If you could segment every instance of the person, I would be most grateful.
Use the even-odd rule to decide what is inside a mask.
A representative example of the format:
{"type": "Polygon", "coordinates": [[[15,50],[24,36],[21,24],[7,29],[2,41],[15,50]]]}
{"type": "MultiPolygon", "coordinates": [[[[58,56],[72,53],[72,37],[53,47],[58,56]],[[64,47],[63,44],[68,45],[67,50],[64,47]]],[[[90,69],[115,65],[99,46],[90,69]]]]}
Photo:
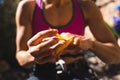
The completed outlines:
{"type": "Polygon", "coordinates": [[[113,15],[113,27],[117,32],[120,36],[120,5],[116,5],[114,9],[115,11],[115,15],[113,15]]]}
{"type": "Polygon", "coordinates": [[[110,31],[105,23],[101,14],[98,7],[90,0],[21,0],[19,4],[16,13],[16,27],[17,25],[16,32],[16,58],[21,66],[29,67],[33,67],[34,75],[38,77],[41,80],[96,80],[98,79],[93,79],[93,75],[86,62],[84,58],[84,54],[88,51],[91,51],[103,61],[108,64],[116,64],[120,63],[120,49],[111,31],[110,31]],[[85,26],[89,26],[90,29],[95,38],[95,39],[89,37],[84,35],[85,30],[85,26]],[[60,34],[61,37],[64,38],[69,36],[70,38],[69,40],[59,38],[57,34],[60,34]],[[64,44],[68,43],[70,39],[71,39],[71,40],[70,44],[63,48],[64,44]],[[61,48],[62,47],[61,51],[57,54],[56,53],[57,50],[61,48]],[[65,69],[64,70],[61,75],[61,69],[65,69]],[[59,62],[59,59],[61,63],[56,65],[56,63],[59,62]],[[58,65],[62,65],[62,68],[61,67],[60,69],[58,65]],[[58,69],[58,73],[56,70],[58,69]]]}
{"type": "Polygon", "coordinates": [[[119,39],[120,35],[120,5],[118,3],[114,8],[115,13],[112,17],[112,24],[111,24],[113,29],[115,30],[118,35],[115,35],[118,45],[120,46],[120,37],[119,39]]]}

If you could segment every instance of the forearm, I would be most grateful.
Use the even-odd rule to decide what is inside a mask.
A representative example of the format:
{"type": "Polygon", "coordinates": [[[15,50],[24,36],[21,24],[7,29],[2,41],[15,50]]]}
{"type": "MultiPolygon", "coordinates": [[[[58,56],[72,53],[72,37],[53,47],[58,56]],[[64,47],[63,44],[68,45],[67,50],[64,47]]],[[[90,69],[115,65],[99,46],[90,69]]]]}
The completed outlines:
{"type": "Polygon", "coordinates": [[[20,51],[16,53],[16,58],[17,60],[21,67],[22,66],[27,67],[31,67],[34,63],[34,57],[30,55],[28,51],[20,51]]]}
{"type": "Polygon", "coordinates": [[[93,44],[93,48],[91,49],[100,59],[106,63],[111,64],[115,64],[120,63],[120,48],[118,46],[111,43],[103,43],[96,41],[94,41],[93,44]]]}

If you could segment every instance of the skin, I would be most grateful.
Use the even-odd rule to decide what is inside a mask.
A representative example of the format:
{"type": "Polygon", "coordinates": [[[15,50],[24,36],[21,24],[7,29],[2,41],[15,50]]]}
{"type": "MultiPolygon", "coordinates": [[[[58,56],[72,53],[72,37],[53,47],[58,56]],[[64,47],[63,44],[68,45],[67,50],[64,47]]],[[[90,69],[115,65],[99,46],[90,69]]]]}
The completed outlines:
{"type": "MultiPolygon", "coordinates": [[[[35,6],[35,0],[24,0],[19,3],[16,13],[16,24],[17,28],[16,39],[16,44],[17,48],[16,53],[16,57],[20,65],[24,66],[25,65],[31,65],[35,63],[42,64],[50,62],[51,63],[55,63],[56,61],[55,51],[56,49],[57,48],[66,42],[65,40],[59,40],[56,36],[56,34],[59,32],[55,29],[50,29],[38,32],[36,35],[32,36],[32,18],[35,6]]],[[[102,16],[99,10],[93,2],[89,0],[80,0],[80,5],[82,9],[84,16],[85,24],[88,25],[91,31],[95,38],[95,39],[85,36],[78,35],[70,33],[65,33],[67,34],[71,36],[72,36],[73,40],[71,44],[68,48],[63,51],[62,51],[61,55],[65,54],[67,52],[74,55],[74,53],[78,52],[82,50],[90,50],[94,52],[100,59],[106,63],[111,64],[115,64],[120,63],[120,48],[119,48],[113,35],[109,29],[108,30],[107,26],[103,20],[102,16]],[[70,47],[72,47],[72,51],[71,49],[70,47]]],[[[64,25],[68,23],[72,16],[73,15],[72,10],[72,4],[71,0],[43,0],[44,5],[43,6],[44,10],[44,14],[45,18],[47,21],[48,22],[54,26],[60,25],[64,25]]],[[[72,57],[65,57],[63,58],[66,62],[68,64],[77,60],[81,58],[81,56],[79,56],[74,58],[72,57]]]]}

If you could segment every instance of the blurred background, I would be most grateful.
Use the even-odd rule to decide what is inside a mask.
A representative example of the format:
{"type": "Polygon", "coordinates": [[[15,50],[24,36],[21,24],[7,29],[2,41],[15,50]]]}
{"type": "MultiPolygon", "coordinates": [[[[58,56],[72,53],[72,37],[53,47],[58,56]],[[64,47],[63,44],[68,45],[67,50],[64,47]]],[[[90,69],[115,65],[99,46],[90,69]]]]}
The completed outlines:
{"type": "Polygon", "coordinates": [[[16,34],[15,30],[16,32],[15,18],[15,14],[18,3],[21,0],[0,0],[0,80],[25,80],[24,77],[25,79],[25,74],[26,74],[24,69],[19,66],[16,60],[15,55],[15,47],[16,49],[15,42],[15,35],[16,37],[15,32],[16,34]]]}
{"type": "MultiPolygon", "coordinates": [[[[0,0],[0,80],[26,80],[26,79],[28,76],[29,71],[28,70],[23,68],[19,66],[15,57],[15,47],[16,49],[15,42],[15,36],[16,31],[15,18],[15,14],[17,6],[20,0],[0,0]]],[[[93,68],[96,72],[96,73],[100,80],[120,80],[120,64],[116,65],[108,65],[104,63],[97,57],[91,52],[87,52],[89,53],[85,56],[91,68],[93,68]]],[[[114,14],[114,7],[118,4],[120,4],[120,0],[93,0],[100,10],[106,23],[111,27],[112,27],[112,18],[114,14]]],[[[89,30],[89,29],[86,28],[88,30],[86,30],[88,34],[89,30]]]]}

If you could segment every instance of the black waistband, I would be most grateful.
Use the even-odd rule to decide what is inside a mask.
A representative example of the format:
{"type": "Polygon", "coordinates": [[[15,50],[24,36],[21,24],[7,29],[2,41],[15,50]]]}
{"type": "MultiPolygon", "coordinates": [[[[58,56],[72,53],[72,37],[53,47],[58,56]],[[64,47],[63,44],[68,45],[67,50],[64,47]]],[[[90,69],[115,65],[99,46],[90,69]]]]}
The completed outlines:
{"type": "MultiPolygon", "coordinates": [[[[92,76],[93,77],[94,76],[92,72],[91,74],[89,71],[90,68],[87,63],[84,59],[80,60],[79,60],[71,64],[69,64],[67,65],[67,69],[65,73],[64,74],[64,80],[67,79],[68,80],[72,80],[72,78],[76,77],[80,79],[81,80],[81,79],[84,80],[85,76],[86,78],[90,78],[92,76]]],[[[57,80],[56,77],[57,76],[56,71],[56,65],[51,63],[46,63],[48,64],[40,65],[36,64],[36,68],[35,75],[40,78],[46,80],[57,80]]],[[[89,80],[93,80],[95,79],[91,79],[89,80]]]]}

